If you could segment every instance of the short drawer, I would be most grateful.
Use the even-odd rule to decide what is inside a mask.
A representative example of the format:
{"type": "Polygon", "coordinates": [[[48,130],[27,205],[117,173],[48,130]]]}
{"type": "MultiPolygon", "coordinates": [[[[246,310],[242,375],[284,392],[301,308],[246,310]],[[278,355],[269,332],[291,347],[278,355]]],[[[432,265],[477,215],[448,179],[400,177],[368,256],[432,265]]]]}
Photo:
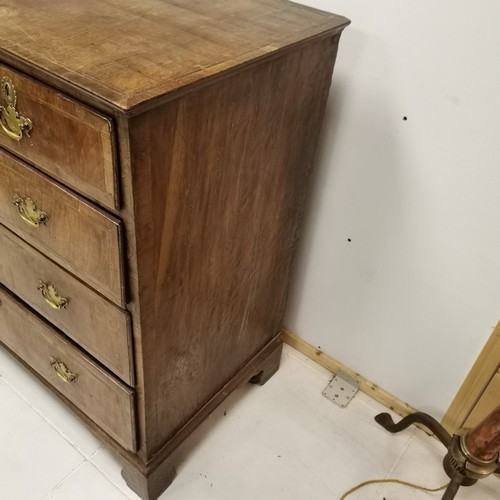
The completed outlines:
{"type": "Polygon", "coordinates": [[[136,432],[134,402],[134,392],[102,369],[34,313],[33,314],[0,285],[0,341],[12,351],[113,438],[128,450],[136,451],[136,432]]]}
{"type": "Polygon", "coordinates": [[[69,400],[119,443],[129,450],[136,451],[136,438],[134,404],[134,392],[102,369],[54,330],[43,320],[27,309],[0,285],[0,342],[4,344],[69,400]]]}
{"type": "Polygon", "coordinates": [[[122,276],[121,222],[25,164],[7,153],[0,150],[0,222],[48,256],[69,270],[98,291],[120,306],[124,305],[124,296],[122,276]]]}
{"type": "Polygon", "coordinates": [[[126,383],[133,386],[133,373],[131,327],[129,313],[119,308],[92,290],[5,228],[0,225],[0,282],[75,341],[126,383]]]}
{"type": "Polygon", "coordinates": [[[116,173],[112,122],[105,117],[51,89],[0,64],[0,145],[9,150],[76,190],[110,208],[118,207],[117,173],[116,173]]]}

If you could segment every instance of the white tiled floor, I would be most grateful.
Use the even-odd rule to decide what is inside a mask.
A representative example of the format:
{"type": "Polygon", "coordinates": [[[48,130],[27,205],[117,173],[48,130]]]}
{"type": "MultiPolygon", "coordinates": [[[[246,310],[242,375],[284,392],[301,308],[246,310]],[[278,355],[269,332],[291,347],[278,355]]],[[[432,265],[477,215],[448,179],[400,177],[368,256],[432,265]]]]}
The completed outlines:
{"type": "MultiPolygon", "coordinates": [[[[285,345],[281,370],[263,387],[247,385],[236,392],[201,426],[177,452],[178,476],[160,500],[338,500],[342,493],[361,481],[376,478],[397,478],[433,487],[443,484],[448,480],[441,468],[444,447],[418,429],[410,429],[396,435],[388,434],[373,421],[373,417],[386,409],[360,392],[346,409],[341,409],[320,395],[332,374],[285,345]]],[[[119,463],[65,407],[4,351],[0,348],[0,500],[138,500],[121,479],[119,463]]],[[[430,494],[391,484],[369,486],[353,494],[348,500],[388,500],[441,498],[442,493],[430,494]]],[[[461,488],[456,500],[498,500],[500,496],[500,479],[492,477],[471,488],[461,488]]]]}

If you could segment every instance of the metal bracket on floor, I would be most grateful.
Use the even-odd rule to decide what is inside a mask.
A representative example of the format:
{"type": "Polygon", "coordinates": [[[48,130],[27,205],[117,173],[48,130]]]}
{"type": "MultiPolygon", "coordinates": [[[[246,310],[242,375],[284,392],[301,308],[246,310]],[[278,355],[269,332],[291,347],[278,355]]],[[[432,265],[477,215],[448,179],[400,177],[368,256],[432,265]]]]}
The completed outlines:
{"type": "Polygon", "coordinates": [[[329,383],[322,393],[326,398],[342,408],[345,408],[354,397],[359,389],[359,381],[353,377],[341,371],[339,371],[329,383]]]}

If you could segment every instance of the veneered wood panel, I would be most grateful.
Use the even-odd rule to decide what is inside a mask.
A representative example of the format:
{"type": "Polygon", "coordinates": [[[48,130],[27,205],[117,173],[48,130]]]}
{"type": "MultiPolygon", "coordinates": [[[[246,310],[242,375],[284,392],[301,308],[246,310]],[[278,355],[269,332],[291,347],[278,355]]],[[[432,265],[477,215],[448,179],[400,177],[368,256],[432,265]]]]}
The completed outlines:
{"type": "Polygon", "coordinates": [[[107,214],[30,167],[4,152],[0,150],[0,222],[48,256],[75,274],[84,281],[117,304],[122,305],[124,301],[122,278],[121,233],[121,222],[113,216],[107,214]],[[38,227],[31,227],[24,222],[13,202],[14,195],[33,200],[37,207],[48,214],[48,221],[38,227]]]}
{"type": "Polygon", "coordinates": [[[349,22],[345,18],[281,0],[230,0],[214,2],[202,0],[87,0],[9,0],[1,4],[0,27],[0,46],[5,58],[30,61],[43,70],[62,76],[65,80],[122,108],[127,109],[264,56],[312,37],[340,32],[349,22]]]}
{"type": "MultiPolygon", "coordinates": [[[[15,88],[17,96],[16,108],[21,115],[32,120],[32,129],[29,137],[25,135],[20,141],[10,138],[0,128],[0,145],[83,194],[96,200],[108,208],[115,209],[118,204],[118,195],[113,143],[113,132],[112,122],[103,116],[51,89],[0,64],[0,81],[5,77],[10,78],[15,88]]],[[[0,96],[0,104],[6,105],[0,96]]]]}
{"type": "MultiPolygon", "coordinates": [[[[349,20],[282,0],[143,0],[8,0],[0,5],[0,57],[1,63],[28,78],[20,83],[19,113],[30,115],[28,84],[37,81],[33,93],[40,96],[46,85],[55,91],[47,101],[52,130],[60,125],[65,148],[79,148],[80,136],[74,142],[64,120],[53,123],[52,107],[71,98],[103,113],[116,125],[118,170],[120,203],[90,190],[98,184],[102,188],[101,170],[86,162],[89,178],[45,164],[27,151],[15,150],[30,166],[0,152],[0,220],[32,249],[31,260],[38,251],[76,278],[130,312],[133,324],[136,388],[132,418],[138,419],[138,448],[130,448],[129,433],[121,419],[103,426],[102,420],[129,412],[111,397],[109,416],[106,405],[88,409],[74,394],[55,391],[129,464],[125,476],[142,496],[154,498],[167,486],[172,470],[171,453],[233,389],[256,374],[262,381],[277,370],[281,345],[281,323],[305,196],[340,33],[349,20]],[[25,226],[11,201],[14,193],[31,198],[50,215],[47,224],[35,229],[25,226]],[[112,210],[119,220],[66,188],[63,184],[112,210]]],[[[47,330],[80,354],[78,347],[26,307],[25,328],[38,340],[47,330]]],[[[39,352],[22,334],[8,339],[27,364],[39,369],[39,352]]],[[[6,272],[10,287],[36,308],[35,299],[6,272]]],[[[9,260],[18,274],[33,270],[15,260],[9,260]]],[[[105,186],[110,187],[109,162],[104,164],[105,186]]],[[[57,148],[58,133],[51,135],[51,147],[57,148]]],[[[78,366],[78,358],[69,357],[68,367],[78,366]]],[[[84,291],[73,290],[70,305],[84,291]]],[[[19,144],[35,144],[35,127],[31,138],[19,144]]],[[[95,145],[95,131],[84,138],[95,145]]],[[[9,320],[13,324],[13,307],[9,305],[9,320]]],[[[59,268],[41,264],[41,270],[59,268]]],[[[83,108],[73,111],[80,119],[83,108]]]]}
{"type": "Polygon", "coordinates": [[[76,406],[83,411],[125,448],[134,451],[136,446],[134,402],[134,393],[103,370],[61,336],[44,321],[24,307],[0,285],[0,341],[28,364],[76,406]],[[78,378],[73,382],[66,382],[59,377],[51,363],[52,359],[61,362],[78,378]]]}
{"type": "Polygon", "coordinates": [[[134,378],[132,356],[131,327],[128,312],[115,306],[5,228],[0,225],[0,282],[81,346],[129,385],[133,385],[134,378]],[[47,303],[38,288],[40,280],[55,287],[60,296],[68,299],[68,305],[63,309],[56,310],[47,303]]]}
{"type": "Polygon", "coordinates": [[[299,223],[303,212],[306,191],[338,42],[336,37],[320,41],[186,96],[134,119],[130,126],[135,215],[137,221],[136,232],[141,331],[141,366],[144,371],[145,445],[149,456],[171,437],[243,364],[278,332],[281,325],[299,223]]]}

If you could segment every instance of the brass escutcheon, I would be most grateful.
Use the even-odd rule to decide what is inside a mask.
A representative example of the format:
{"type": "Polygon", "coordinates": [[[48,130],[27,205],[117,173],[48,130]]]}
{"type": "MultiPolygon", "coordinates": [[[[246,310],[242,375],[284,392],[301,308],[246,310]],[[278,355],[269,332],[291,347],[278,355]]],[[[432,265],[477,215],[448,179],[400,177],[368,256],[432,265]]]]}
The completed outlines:
{"type": "Polygon", "coordinates": [[[32,199],[28,197],[26,198],[22,198],[16,193],[12,201],[14,205],[16,205],[19,213],[21,217],[26,223],[32,227],[39,227],[40,224],[45,224],[48,219],[48,214],[42,210],[38,209],[32,199]]]}
{"type": "Polygon", "coordinates": [[[64,363],[60,361],[53,357],[50,357],[50,364],[54,369],[59,377],[66,383],[71,383],[77,381],[78,375],[70,371],[64,363]]]}
{"type": "Polygon", "coordinates": [[[17,93],[13,83],[9,77],[6,76],[1,79],[1,94],[4,105],[0,105],[0,125],[5,134],[9,137],[17,141],[20,141],[24,135],[29,136],[32,129],[32,123],[30,119],[22,116],[19,113],[16,109],[17,101],[17,93]]]}
{"type": "Polygon", "coordinates": [[[37,289],[41,291],[42,296],[49,305],[56,310],[65,309],[69,302],[69,299],[60,296],[54,286],[41,280],[38,281],[37,289]]]}

